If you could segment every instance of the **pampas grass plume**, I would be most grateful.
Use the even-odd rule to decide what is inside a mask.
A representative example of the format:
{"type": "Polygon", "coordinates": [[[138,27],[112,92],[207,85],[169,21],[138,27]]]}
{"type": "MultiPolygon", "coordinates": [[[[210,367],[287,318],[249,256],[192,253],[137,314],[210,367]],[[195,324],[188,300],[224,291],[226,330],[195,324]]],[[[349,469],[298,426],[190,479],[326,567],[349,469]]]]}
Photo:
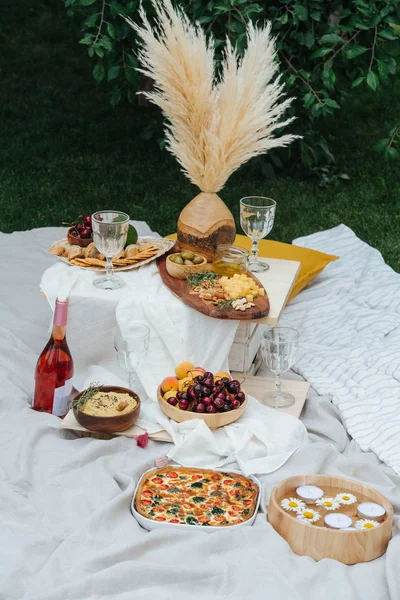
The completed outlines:
{"type": "Polygon", "coordinates": [[[204,31],[199,25],[191,23],[183,11],[173,6],[170,0],[152,0],[156,15],[156,25],[152,28],[143,9],[140,9],[141,26],[126,18],[137,34],[140,41],[139,60],[142,68],[138,70],[153,80],[155,90],[143,93],[152,102],[160,107],[166,119],[166,146],[179,162],[186,176],[204,192],[218,192],[237,168],[251,158],[264,153],[273,148],[289,145],[297,136],[291,134],[275,136],[276,130],[290,123],[294,117],[282,121],[282,116],[293,99],[283,99],[283,86],[277,73],[278,66],[275,60],[275,43],[272,37],[270,24],[257,28],[250,22],[247,26],[247,48],[241,60],[227,38],[220,80],[216,81],[213,39],[207,41],[204,31]]]}

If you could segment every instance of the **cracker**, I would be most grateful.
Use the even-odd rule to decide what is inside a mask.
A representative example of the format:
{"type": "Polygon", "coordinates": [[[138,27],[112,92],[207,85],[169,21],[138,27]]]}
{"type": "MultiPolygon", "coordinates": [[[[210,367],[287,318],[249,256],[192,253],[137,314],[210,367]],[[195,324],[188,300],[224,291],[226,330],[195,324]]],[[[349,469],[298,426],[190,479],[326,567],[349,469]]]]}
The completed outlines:
{"type": "Polygon", "coordinates": [[[104,267],[106,265],[106,261],[101,260],[96,258],[87,258],[83,260],[86,261],[84,262],[90,266],[100,266],[104,267]]]}
{"type": "Polygon", "coordinates": [[[82,259],[76,258],[70,260],[69,263],[75,266],[86,267],[90,266],[86,263],[86,259],[82,259]]]}

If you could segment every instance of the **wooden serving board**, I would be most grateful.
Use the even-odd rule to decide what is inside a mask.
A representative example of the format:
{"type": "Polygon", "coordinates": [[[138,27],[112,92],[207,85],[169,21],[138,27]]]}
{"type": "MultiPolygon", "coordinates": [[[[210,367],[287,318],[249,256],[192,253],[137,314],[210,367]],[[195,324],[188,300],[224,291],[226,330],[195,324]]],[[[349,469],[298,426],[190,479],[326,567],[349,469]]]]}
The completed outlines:
{"type": "Polygon", "coordinates": [[[385,553],[392,531],[393,508],[389,501],[379,492],[360,482],[329,475],[315,475],[309,474],[291,477],[280,482],[272,491],[268,507],[267,519],[272,526],[288,543],[295,553],[302,556],[307,555],[318,561],[328,557],[349,565],[373,560],[385,553]],[[351,505],[342,505],[336,510],[328,511],[317,505],[308,505],[320,514],[320,519],[313,524],[305,523],[296,518],[296,514],[283,509],[280,505],[283,498],[297,497],[296,488],[302,485],[315,485],[323,489],[325,497],[333,497],[342,492],[349,492],[357,497],[357,502],[351,505]],[[344,513],[351,517],[354,525],[361,518],[357,516],[357,508],[358,504],[366,501],[378,503],[385,508],[386,514],[379,526],[373,529],[345,531],[327,528],[324,524],[324,516],[329,513],[344,513]]]}
{"type": "MultiPolygon", "coordinates": [[[[202,299],[197,294],[193,293],[189,285],[186,280],[180,280],[169,275],[166,269],[166,261],[168,254],[178,251],[174,248],[171,251],[158,258],[157,261],[159,272],[164,284],[169,288],[171,292],[183,302],[198,311],[212,318],[238,320],[245,320],[260,319],[266,317],[269,312],[270,305],[268,296],[266,292],[264,297],[257,297],[254,301],[255,306],[243,311],[235,310],[231,307],[221,309],[202,299]]],[[[259,287],[263,287],[259,280],[248,270],[247,275],[253,278],[259,287]]]]}
{"type": "MultiPolygon", "coordinates": [[[[295,397],[295,402],[292,406],[274,409],[275,410],[288,414],[299,419],[306,400],[307,395],[310,385],[308,382],[294,379],[284,379],[282,382],[282,390],[291,394],[295,397]]],[[[244,380],[241,386],[246,393],[251,395],[259,402],[263,404],[263,397],[266,393],[274,390],[275,386],[275,380],[273,377],[251,376],[240,373],[231,372],[232,376],[240,381],[244,380]]]]}

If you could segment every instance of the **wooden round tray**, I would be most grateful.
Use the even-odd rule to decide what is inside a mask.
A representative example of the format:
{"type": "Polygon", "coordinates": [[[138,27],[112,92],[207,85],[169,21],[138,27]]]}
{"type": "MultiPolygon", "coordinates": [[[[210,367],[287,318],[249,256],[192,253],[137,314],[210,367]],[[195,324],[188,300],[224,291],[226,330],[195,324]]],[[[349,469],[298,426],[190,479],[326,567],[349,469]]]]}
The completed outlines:
{"type": "Polygon", "coordinates": [[[392,530],[393,508],[389,501],[381,494],[375,490],[357,481],[326,475],[300,475],[283,480],[273,489],[268,507],[267,519],[277,532],[285,539],[296,554],[309,556],[318,561],[324,558],[331,558],[349,565],[372,560],[384,554],[390,539],[392,530]],[[282,499],[290,497],[297,497],[296,488],[302,485],[316,485],[324,491],[324,496],[334,496],[341,492],[349,492],[357,496],[357,502],[352,505],[341,505],[336,511],[326,511],[323,507],[311,506],[321,514],[321,519],[313,524],[305,523],[297,519],[295,513],[284,510],[280,505],[282,499]],[[386,513],[384,520],[375,529],[344,531],[331,529],[324,526],[323,518],[326,514],[338,512],[348,514],[353,520],[353,525],[358,518],[357,511],[358,504],[366,501],[373,501],[385,507],[386,513]]]}
{"type": "MultiPolygon", "coordinates": [[[[114,265],[113,270],[114,272],[134,270],[148,264],[162,256],[165,253],[170,251],[175,241],[164,238],[144,237],[138,237],[137,244],[141,246],[148,244],[152,244],[158,247],[158,252],[151,257],[131,265],[127,266],[122,266],[114,265]]],[[[54,246],[59,245],[70,246],[67,239],[63,239],[53,243],[49,251],[59,260],[71,266],[76,266],[63,256],[55,256],[51,251],[54,246]]],[[[105,273],[105,267],[101,266],[80,266],[79,268],[86,270],[105,273]]]]}
{"type": "Polygon", "coordinates": [[[197,413],[189,411],[184,411],[171,405],[163,398],[160,385],[157,391],[157,396],[160,408],[169,418],[179,423],[195,419],[201,419],[207,424],[210,429],[216,429],[231,424],[240,418],[245,411],[248,401],[247,394],[242,405],[238,408],[228,412],[211,414],[205,413],[197,413]]]}

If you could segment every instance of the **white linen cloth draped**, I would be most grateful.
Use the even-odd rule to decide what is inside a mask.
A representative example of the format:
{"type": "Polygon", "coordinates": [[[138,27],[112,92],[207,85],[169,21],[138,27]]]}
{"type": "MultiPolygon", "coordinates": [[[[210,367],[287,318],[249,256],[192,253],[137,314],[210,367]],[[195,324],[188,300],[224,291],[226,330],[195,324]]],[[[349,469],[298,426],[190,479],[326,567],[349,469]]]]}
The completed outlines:
{"type": "Polygon", "coordinates": [[[180,424],[171,421],[163,415],[156,400],[158,386],[165,376],[173,375],[176,365],[186,359],[213,372],[228,370],[228,357],[238,325],[237,321],[212,319],[185,305],[164,286],[155,263],[134,271],[119,273],[127,283],[123,293],[98,290],[92,285],[92,280],[98,274],[59,262],[43,274],[40,286],[53,307],[59,289],[70,297],[68,337],[77,372],[74,382],[76,389],[82,389],[91,382],[116,383],[115,376],[123,377],[117,366],[110,330],[115,322],[113,311],[116,298],[120,298],[116,312],[116,318],[123,334],[131,321],[147,324],[151,331],[150,351],[140,367],[138,375],[147,397],[142,406],[138,425],[150,431],[167,430],[172,436],[174,443],[167,455],[180,464],[217,467],[236,461],[244,473],[270,472],[280,467],[300,445],[307,442],[306,430],[299,420],[263,406],[251,397],[245,414],[239,421],[220,430],[211,432],[200,419],[180,424]],[[85,332],[80,330],[83,322],[91,339],[89,344],[83,344],[79,341],[86,338],[85,332]],[[79,330],[78,341],[73,329],[72,342],[69,334],[71,327],[79,330]],[[102,318],[99,324],[96,315],[96,305],[102,318]],[[82,310],[88,316],[82,319],[82,310]]]}

